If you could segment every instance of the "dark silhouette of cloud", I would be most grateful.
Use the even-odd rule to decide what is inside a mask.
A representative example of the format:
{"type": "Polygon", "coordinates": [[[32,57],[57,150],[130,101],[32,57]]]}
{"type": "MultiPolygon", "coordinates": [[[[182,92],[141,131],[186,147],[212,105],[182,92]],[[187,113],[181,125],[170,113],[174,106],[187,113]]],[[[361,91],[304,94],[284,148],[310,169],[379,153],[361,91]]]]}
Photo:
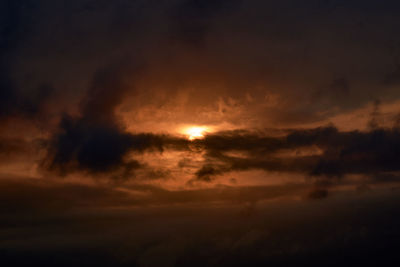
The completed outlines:
{"type": "Polygon", "coordinates": [[[58,131],[49,143],[48,156],[44,165],[50,169],[54,169],[64,173],[72,172],[76,170],[82,170],[94,173],[102,173],[121,170],[124,177],[131,175],[133,170],[141,167],[140,163],[132,159],[124,159],[128,152],[132,150],[142,152],[148,149],[162,150],[162,138],[149,134],[140,134],[134,135],[126,132],[115,115],[115,109],[121,102],[128,90],[135,90],[133,83],[129,83],[137,75],[138,67],[134,67],[128,63],[119,63],[97,72],[90,87],[81,103],[81,114],[76,117],[65,115],[62,119],[58,131]]]}
{"type": "Polygon", "coordinates": [[[125,158],[129,152],[143,153],[145,150],[162,152],[165,146],[175,149],[187,149],[188,141],[180,138],[164,135],[157,135],[149,133],[140,133],[136,134],[128,133],[115,114],[115,110],[121,103],[126,94],[134,92],[135,88],[134,81],[140,71],[141,67],[132,65],[131,60],[123,61],[105,68],[97,72],[90,87],[81,103],[80,115],[76,116],[65,115],[61,120],[58,130],[48,143],[48,153],[42,165],[49,170],[55,170],[62,174],[67,174],[76,171],[86,171],[92,174],[110,173],[117,170],[119,174],[115,177],[126,178],[134,175],[134,170],[142,167],[141,163],[133,159],[125,158]]]}
{"type": "Polygon", "coordinates": [[[291,130],[286,136],[268,137],[258,134],[231,132],[206,136],[204,140],[197,141],[207,151],[206,156],[209,163],[196,172],[198,180],[211,181],[212,176],[232,171],[255,169],[260,169],[268,171],[289,172],[296,172],[314,176],[342,177],[348,174],[362,174],[368,176],[372,174],[400,171],[400,132],[398,128],[385,129],[379,128],[364,132],[358,131],[342,132],[333,127],[324,127],[306,130],[291,130]],[[290,157],[280,156],[276,153],[282,150],[288,150],[303,149],[312,146],[318,147],[323,152],[320,154],[290,157]],[[230,156],[226,152],[239,151],[244,155],[241,157],[230,156]]]}

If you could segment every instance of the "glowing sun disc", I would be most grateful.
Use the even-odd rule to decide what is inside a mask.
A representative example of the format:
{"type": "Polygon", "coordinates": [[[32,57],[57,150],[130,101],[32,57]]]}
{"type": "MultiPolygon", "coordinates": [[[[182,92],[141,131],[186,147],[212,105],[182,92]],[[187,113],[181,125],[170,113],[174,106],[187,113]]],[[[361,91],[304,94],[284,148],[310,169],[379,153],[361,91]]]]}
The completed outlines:
{"type": "Polygon", "coordinates": [[[193,126],[195,127],[190,127],[185,130],[185,134],[189,137],[187,138],[192,141],[192,140],[204,138],[204,134],[207,132],[208,128],[208,127],[201,126],[203,127],[197,126],[193,126]]]}

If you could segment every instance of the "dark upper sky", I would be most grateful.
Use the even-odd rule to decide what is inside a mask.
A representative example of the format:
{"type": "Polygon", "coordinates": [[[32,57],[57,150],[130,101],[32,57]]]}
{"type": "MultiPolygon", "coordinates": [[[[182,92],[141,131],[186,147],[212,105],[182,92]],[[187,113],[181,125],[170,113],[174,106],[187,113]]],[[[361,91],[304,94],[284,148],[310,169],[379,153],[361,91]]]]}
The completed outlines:
{"type": "Polygon", "coordinates": [[[394,261],[394,240],[399,235],[397,211],[400,162],[400,25],[398,1],[357,1],[167,0],[163,1],[141,0],[0,0],[0,195],[1,205],[0,254],[10,266],[27,263],[17,258],[28,256],[27,261],[48,266],[102,264],[109,266],[147,266],[240,265],[244,264],[281,266],[309,264],[319,266],[319,262],[334,258],[333,265],[353,265],[359,261],[382,266],[394,261]],[[196,234],[199,228],[205,236],[196,234]]]}

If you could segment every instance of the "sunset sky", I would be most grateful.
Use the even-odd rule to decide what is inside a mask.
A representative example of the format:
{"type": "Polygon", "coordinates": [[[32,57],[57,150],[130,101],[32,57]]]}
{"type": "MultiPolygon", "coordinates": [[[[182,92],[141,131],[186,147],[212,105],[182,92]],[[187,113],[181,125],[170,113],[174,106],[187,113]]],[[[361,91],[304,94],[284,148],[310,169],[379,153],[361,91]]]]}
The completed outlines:
{"type": "Polygon", "coordinates": [[[396,266],[400,261],[397,251],[400,231],[400,2],[365,0],[229,0],[0,0],[0,265],[10,266],[396,266]]]}

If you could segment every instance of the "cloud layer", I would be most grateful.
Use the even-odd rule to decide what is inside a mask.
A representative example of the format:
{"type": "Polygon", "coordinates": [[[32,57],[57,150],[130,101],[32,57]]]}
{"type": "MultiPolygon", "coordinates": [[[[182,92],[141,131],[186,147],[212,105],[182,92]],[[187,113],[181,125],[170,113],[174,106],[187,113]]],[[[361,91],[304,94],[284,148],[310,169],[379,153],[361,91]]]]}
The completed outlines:
{"type": "Polygon", "coordinates": [[[225,266],[246,265],[297,266],[396,265],[397,257],[400,157],[400,37],[399,2],[363,0],[318,1],[220,0],[116,0],[112,1],[16,0],[0,0],[0,226],[0,256],[4,265],[81,266],[225,266]],[[196,126],[208,129],[202,138],[190,140],[183,130],[196,126]]]}

